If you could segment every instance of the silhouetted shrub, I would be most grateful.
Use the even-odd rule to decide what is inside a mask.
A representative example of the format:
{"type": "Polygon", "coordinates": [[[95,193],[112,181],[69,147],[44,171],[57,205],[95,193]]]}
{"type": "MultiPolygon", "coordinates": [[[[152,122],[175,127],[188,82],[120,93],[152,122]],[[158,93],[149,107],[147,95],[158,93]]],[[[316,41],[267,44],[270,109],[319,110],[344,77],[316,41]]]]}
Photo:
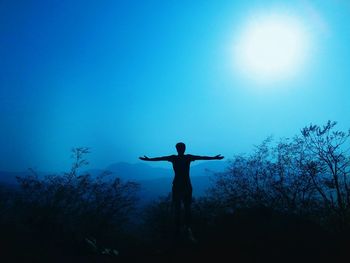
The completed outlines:
{"type": "Polygon", "coordinates": [[[217,174],[214,185],[210,190],[210,196],[213,201],[227,211],[234,211],[240,208],[263,206],[271,208],[277,211],[304,216],[329,226],[336,227],[340,230],[349,227],[350,197],[349,178],[350,160],[349,154],[349,142],[350,132],[335,131],[336,122],[329,122],[324,126],[311,125],[302,129],[302,135],[291,139],[287,138],[274,143],[271,137],[267,138],[263,143],[257,146],[252,154],[234,156],[226,172],[217,174]]]}
{"type": "Polygon", "coordinates": [[[89,152],[87,148],[75,148],[73,152],[74,162],[70,171],[61,175],[38,176],[35,172],[29,176],[18,178],[19,189],[11,209],[13,213],[9,216],[15,220],[17,229],[24,234],[26,233],[33,238],[47,242],[52,241],[63,249],[69,248],[75,250],[84,249],[86,238],[95,239],[100,246],[116,247],[122,241],[125,228],[135,207],[138,185],[132,182],[123,182],[117,177],[110,178],[110,174],[106,172],[94,177],[88,173],[80,173],[79,169],[86,165],[85,155],[89,152]]]}

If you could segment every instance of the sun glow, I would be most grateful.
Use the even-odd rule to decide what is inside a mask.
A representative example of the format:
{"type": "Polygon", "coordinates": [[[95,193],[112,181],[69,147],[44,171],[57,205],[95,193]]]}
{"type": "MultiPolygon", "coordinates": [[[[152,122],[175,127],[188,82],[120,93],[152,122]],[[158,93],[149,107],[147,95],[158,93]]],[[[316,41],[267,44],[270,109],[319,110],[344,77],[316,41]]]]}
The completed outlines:
{"type": "Polygon", "coordinates": [[[309,43],[306,28],[297,18],[286,15],[262,15],[250,20],[244,27],[236,42],[234,49],[234,58],[237,70],[250,78],[260,81],[274,81],[289,78],[299,72],[306,59],[307,52],[309,43]]]}

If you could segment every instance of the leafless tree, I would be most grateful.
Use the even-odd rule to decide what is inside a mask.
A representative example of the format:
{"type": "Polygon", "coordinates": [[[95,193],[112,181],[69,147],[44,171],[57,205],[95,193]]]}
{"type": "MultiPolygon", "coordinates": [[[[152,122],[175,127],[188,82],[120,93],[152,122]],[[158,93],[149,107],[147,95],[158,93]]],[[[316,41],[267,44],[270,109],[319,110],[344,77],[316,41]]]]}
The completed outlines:
{"type": "Polygon", "coordinates": [[[131,182],[123,182],[117,177],[110,178],[110,173],[104,171],[101,175],[94,176],[86,172],[81,172],[81,168],[88,164],[85,155],[89,153],[89,148],[74,148],[72,151],[73,163],[70,171],[62,175],[52,174],[54,175],[41,176],[33,171],[31,176],[17,178],[21,188],[19,201],[19,206],[24,216],[30,219],[33,224],[51,229],[44,232],[65,233],[77,236],[78,239],[82,239],[88,236],[100,237],[113,235],[116,231],[120,231],[124,224],[128,221],[137,200],[136,192],[138,189],[138,184],[131,182]]]}
{"type": "Polygon", "coordinates": [[[337,217],[340,221],[340,225],[344,225],[348,220],[350,204],[349,172],[350,167],[349,148],[349,140],[350,132],[339,131],[335,129],[336,122],[328,121],[326,125],[322,127],[315,125],[311,125],[302,129],[301,136],[280,139],[276,144],[270,137],[265,140],[249,155],[238,155],[233,158],[226,172],[217,175],[213,186],[210,192],[217,204],[228,209],[233,209],[255,205],[263,205],[279,210],[320,219],[326,217],[337,217]]]}
{"type": "Polygon", "coordinates": [[[310,125],[307,127],[303,128],[301,132],[309,154],[313,156],[313,159],[309,161],[308,165],[309,175],[314,185],[324,202],[325,206],[335,212],[344,223],[350,207],[349,169],[350,168],[349,145],[350,130],[346,132],[334,129],[337,123],[329,121],[323,127],[316,125],[310,125]]]}

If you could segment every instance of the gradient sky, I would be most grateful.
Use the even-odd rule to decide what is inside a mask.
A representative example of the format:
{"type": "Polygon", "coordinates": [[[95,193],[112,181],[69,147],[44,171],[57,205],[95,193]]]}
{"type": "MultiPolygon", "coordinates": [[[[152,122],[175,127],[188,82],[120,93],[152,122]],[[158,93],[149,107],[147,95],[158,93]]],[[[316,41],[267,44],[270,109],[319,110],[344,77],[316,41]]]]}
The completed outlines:
{"type": "Polygon", "coordinates": [[[298,134],[301,128],[311,123],[323,124],[329,119],[338,121],[341,129],[350,128],[350,1],[345,1],[269,1],[132,1],[40,0],[34,1],[0,0],[0,170],[19,171],[32,167],[41,170],[58,170],[67,168],[70,162],[70,148],[78,146],[91,146],[90,166],[102,168],[116,161],[138,162],[138,156],[145,154],[151,156],[173,154],[175,142],[184,141],[190,153],[211,155],[220,153],[229,158],[235,154],[250,151],[253,146],[271,134],[278,138],[298,134]],[[262,85],[251,79],[242,76],[232,68],[233,61],[230,51],[239,33],[255,13],[271,12],[280,10],[300,18],[310,36],[311,44],[302,72],[291,79],[262,85]]]}

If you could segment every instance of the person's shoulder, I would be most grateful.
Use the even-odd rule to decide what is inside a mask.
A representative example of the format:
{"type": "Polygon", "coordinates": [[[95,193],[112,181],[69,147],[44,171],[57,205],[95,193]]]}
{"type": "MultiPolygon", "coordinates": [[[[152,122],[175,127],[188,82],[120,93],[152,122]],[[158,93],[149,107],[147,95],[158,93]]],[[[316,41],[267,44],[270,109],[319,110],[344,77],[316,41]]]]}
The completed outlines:
{"type": "Polygon", "coordinates": [[[175,155],[172,155],[168,156],[169,161],[171,161],[175,159],[176,159],[177,156],[175,155]]]}
{"type": "Polygon", "coordinates": [[[190,160],[193,160],[195,156],[191,154],[186,154],[185,157],[190,160]]]}

